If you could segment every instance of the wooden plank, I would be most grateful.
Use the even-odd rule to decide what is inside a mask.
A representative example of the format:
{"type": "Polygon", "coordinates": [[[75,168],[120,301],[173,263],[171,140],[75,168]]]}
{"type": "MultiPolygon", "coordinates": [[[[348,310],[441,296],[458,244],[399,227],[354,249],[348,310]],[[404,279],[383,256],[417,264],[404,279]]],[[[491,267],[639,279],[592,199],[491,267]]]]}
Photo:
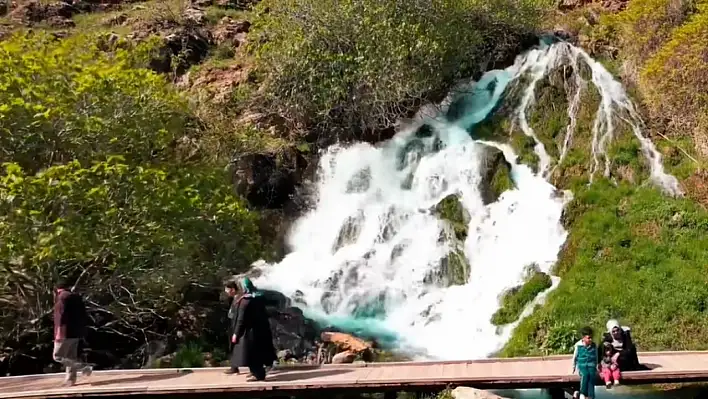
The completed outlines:
{"type": "MultiPolygon", "coordinates": [[[[17,399],[53,399],[69,397],[130,397],[165,395],[204,395],[228,393],[232,396],[254,397],[301,394],[314,390],[327,391],[374,392],[392,389],[409,390],[436,390],[449,386],[466,385],[481,388],[507,389],[541,387],[565,387],[578,381],[578,377],[570,374],[570,356],[552,356],[554,357],[513,359],[487,359],[474,361],[358,364],[350,365],[328,365],[320,367],[280,367],[271,372],[265,382],[247,382],[245,370],[239,375],[223,375],[224,369],[166,370],[130,370],[98,371],[72,388],[60,388],[64,374],[54,374],[0,378],[0,398],[17,399]]],[[[640,360],[654,370],[624,373],[623,383],[628,385],[673,382],[708,381],[708,352],[641,353],[640,360]]]]}

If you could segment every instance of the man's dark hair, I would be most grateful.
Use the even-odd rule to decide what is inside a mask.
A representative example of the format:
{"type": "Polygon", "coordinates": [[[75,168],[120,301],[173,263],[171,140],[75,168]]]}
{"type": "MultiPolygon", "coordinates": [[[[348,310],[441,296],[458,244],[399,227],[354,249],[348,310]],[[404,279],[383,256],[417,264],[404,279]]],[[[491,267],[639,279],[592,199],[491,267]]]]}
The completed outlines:
{"type": "Polygon", "coordinates": [[[238,286],[236,282],[234,281],[228,281],[225,285],[226,288],[238,290],[238,286]]]}
{"type": "Polygon", "coordinates": [[[71,288],[71,284],[69,283],[67,279],[61,278],[63,279],[59,279],[55,285],[55,288],[58,289],[63,289],[67,290],[71,288]]]}
{"type": "Polygon", "coordinates": [[[593,331],[591,327],[587,326],[580,329],[581,338],[582,337],[588,336],[592,337],[593,335],[593,331]]]}

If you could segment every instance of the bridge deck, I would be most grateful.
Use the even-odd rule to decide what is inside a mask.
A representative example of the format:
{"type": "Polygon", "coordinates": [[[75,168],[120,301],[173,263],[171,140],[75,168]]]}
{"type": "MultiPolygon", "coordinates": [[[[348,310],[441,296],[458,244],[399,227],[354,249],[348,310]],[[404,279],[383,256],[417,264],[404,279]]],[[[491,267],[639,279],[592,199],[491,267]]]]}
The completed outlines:
{"type": "MultiPolygon", "coordinates": [[[[79,382],[72,388],[61,388],[63,374],[53,374],[0,378],[0,398],[55,398],[77,396],[88,397],[111,396],[147,396],[166,395],[170,396],[224,394],[245,397],[289,395],[299,395],[312,390],[326,391],[369,392],[392,390],[406,390],[410,391],[443,389],[447,386],[463,385],[486,389],[561,387],[577,381],[577,376],[571,375],[571,364],[569,355],[540,358],[491,359],[477,361],[355,364],[351,365],[329,365],[318,367],[299,366],[278,368],[270,372],[265,382],[246,382],[246,372],[239,375],[223,375],[224,368],[183,370],[174,369],[97,371],[87,378],[79,377],[79,382]]],[[[673,382],[708,381],[708,352],[659,352],[640,354],[640,361],[653,370],[624,373],[624,384],[643,384],[673,382]]]]}

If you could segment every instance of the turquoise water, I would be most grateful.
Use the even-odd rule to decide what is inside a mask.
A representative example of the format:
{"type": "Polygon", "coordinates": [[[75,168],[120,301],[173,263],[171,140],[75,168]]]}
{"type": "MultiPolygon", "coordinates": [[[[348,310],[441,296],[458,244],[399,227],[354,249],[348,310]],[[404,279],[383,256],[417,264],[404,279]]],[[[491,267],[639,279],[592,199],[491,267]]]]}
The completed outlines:
{"type": "MultiPolygon", "coordinates": [[[[636,387],[625,387],[621,386],[608,390],[602,387],[596,387],[596,399],[681,399],[708,398],[708,392],[705,388],[693,386],[684,388],[679,390],[665,391],[657,391],[650,388],[636,387]]],[[[523,399],[550,399],[550,397],[545,391],[536,389],[528,390],[506,390],[492,391],[498,395],[506,398],[523,399]]]]}

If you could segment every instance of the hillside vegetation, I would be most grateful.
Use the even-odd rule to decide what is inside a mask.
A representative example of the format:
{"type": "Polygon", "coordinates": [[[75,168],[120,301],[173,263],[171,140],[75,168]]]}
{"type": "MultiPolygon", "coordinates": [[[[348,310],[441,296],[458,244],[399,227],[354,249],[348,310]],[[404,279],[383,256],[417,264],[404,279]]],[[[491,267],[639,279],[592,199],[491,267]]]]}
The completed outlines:
{"type": "MultiPolygon", "coordinates": [[[[312,173],[318,150],[338,140],[380,141],[391,136],[397,120],[411,116],[423,103],[438,102],[459,79],[478,76],[487,69],[507,66],[545,27],[561,25],[624,81],[640,107],[648,133],[662,152],[666,168],[681,180],[687,198],[668,198],[646,184],[648,169],[631,131],[620,127],[608,151],[613,159],[611,181],[600,178],[589,184],[591,129],[600,96],[590,89],[584,93],[572,149],[550,179],[557,187],[573,189],[575,196],[563,219],[569,235],[556,270],[562,281],[543,306],[519,324],[503,354],[510,356],[569,352],[578,328],[589,322],[600,331],[609,317],[631,325],[641,350],[705,349],[706,310],[708,174],[702,169],[708,154],[708,5],[705,0],[630,0],[613,9],[581,2],[558,13],[553,2],[542,0],[217,0],[125,2],[76,1],[74,5],[44,1],[17,1],[0,22],[0,314],[1,373],[40,372],[51,363],[51,287],[59,276],[68,277],[85,294],[93,324],[89,335],[90,359],[103,367],[143,365],[157,340],[169,351],[182,347],[174,362],[193,366],[224,347],[224,302],[219,299],[221,278],[243,271],[258,258],[274,259],[282,249],[283,230],[300,209],[300,182],[312,173]]],[[[536,105],[528,120],[547,148],[554,150],[568,121],[563,74],[538,84],[536,105]]],[[[538,273],[503,297],[494,322],[501,325],[514,320],[535,294],[549,288],[549,276],[538,273]]],[[[527,136],[514,135],[509,139],[524,164],[538,163],[527,136]]],[[[503,175],[493,186],[500,193],[510,186],[503,175]]],[[[504,120],[486,128],[508,130],[504,120]]]]}
{"type": "Polygon", "coordinates": [[[18,1],[3,18],[0,43],[0,245],[0,343],[3,349],[1,373],[39,372],[51,364],[52,285],[61,277],[69,278],[85,296],[92,322],[88,339],[89,359],[102,367],[140,367],[151,356],[184,346],[172,362],[193,366],[205,359],[199,352],[221,350],[225,328],[219,284],[225,276],[244,271],[255,259],[273,257],[285,206],[319,146],[341,138],[368,139],[391,128],[397,118],[411,115],[422,102],[439,99],[456,80],[481,73],[489,65],[509,63],[528,37],[534,37],[547,6],[538,0],[453,1],[449,0],[381,1],[214,1],[202,0],[192,4],[176,0],[117,4],[94,2],[63,3],[18,1]]]}
{"type": "MultiPolygon", "coordinates": [[[[705,59],[708,55],[708,10],[704,1],[630,0],[623,11],[613,13],[591,4],[577,9],[562,17],[561,21],[567,29],[579,33],[581,42],[621,78],[645,112],[646,132],[662,151],[665,169],[679,178],[686,193],[685,199],[671,199],[642,184],[648,173],[639,146],[630,133],[623,130],[615,137],[609,151],[613,158],[611,178],[619,180],[617,186],[602,178],[588,187],[589,153],[590,129],[597,98],[590,92],[580,103],[591,113],[579,113],[575,145],[555,175],[556,184],[573,188],[575,198],[564,213],[564,224],[570,233],[555,270],[562,279],[558,289],[550,294],[546,303],[520,324],[502,353],[508,356],[569,353],[579,328],[588,323],[598,331],[604,331],[606,320],[615,318],[632,327],[634,338],[641,350],[695,350],[707,348],[701,338],[707,329],[704,287],[706,282],[708,249],[703,238],[708,227],[705,162],[706,119],[708,115],[705,93],[708,76],[705,59]]],[[[539,106],[547,121],[563,117],[563,107],[557,111],[542,99],[555,91],[552,84],[541,90],[539,106]]],[[[534,126],[539,134],[552,142],[555,129],[548,123],[534,126]]]]}

